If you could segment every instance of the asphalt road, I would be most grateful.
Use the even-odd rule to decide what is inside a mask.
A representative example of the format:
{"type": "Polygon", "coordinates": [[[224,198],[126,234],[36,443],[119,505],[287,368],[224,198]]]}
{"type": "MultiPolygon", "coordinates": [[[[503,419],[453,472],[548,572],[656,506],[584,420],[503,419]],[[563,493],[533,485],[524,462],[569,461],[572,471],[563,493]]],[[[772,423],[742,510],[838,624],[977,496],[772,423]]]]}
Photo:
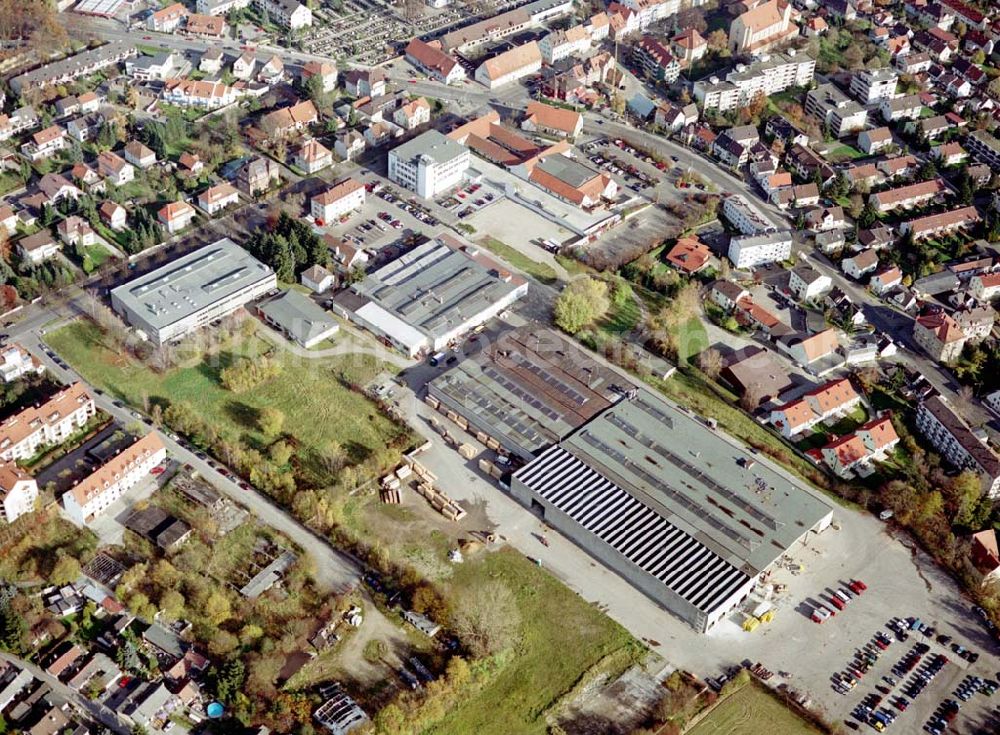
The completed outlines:
{"type": "MultiPolygon", "coordinates": [[[[171,455],[180,462],[190,465],[222,492],[236,502],[248,508],[263,523],[285,535],[307,552],[314,562],[314,576],[319,586],[330,591],[342,591],[356,584],[362,572],[360,562],[334,547],[326,540],[293,518],[289,513],[255,490],[244,490],[233,480],[223,475],[207,461],[200,458],[184,444],[161,431],[160,435],[171,455]]],[[[25,316],[8,330],[10,340],[18,342],[42,361],[51,375],[64,382],[85,381],[75,371],[60,368],[46,352],[42,333],[45,326],[59,322],[83,312],[84,305],[78,296],[63,305],[45,307],[39,304],[26,307],[25,316]]],[[[133,423],[136,419],[133,409],[116,406],[110,396],[98,394],[91,385],[91,391],[99,408],[123,424],[133,423]]]]}
{"type": "Polygon", "coordinates": [[[60,700],[70,703],[73,708],[105,726],[112,731],[121,735],[127,735],[132,732],[131,728],[122,723],[115,712],[98,702],[90,700],[47,673],[34,664],[0,651],[0,660],[10,662],[28,671],[37,679],[48,685],[60,700]]]}

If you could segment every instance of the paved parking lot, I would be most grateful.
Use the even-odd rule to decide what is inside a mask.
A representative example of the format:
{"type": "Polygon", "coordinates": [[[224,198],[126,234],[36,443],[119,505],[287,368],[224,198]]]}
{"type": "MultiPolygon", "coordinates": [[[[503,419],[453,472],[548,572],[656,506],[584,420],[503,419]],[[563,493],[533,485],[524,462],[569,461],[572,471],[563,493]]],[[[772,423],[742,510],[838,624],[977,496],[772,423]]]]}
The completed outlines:
{"type": "Polygon", "coordinates": [[[517,249],[534,260],[546,260],[551,257],[542,244],[546,239],[560,246],[568,240],[577,238],[575,234],[512,200],[505,198],[477,211],[464,221],[476,228],[476,235],[489,235],[517,249]]]}
{"type": "Polygon", "coordinates": [[[504,192],[499,188],[486,183],[474,183],[470,182],[437,199],[435,204],[452,213],[460,220],[464,219],[487,207],[492,206],[506,198],[504,192]]]}
{"type": "Polygon", "coordinates": [[[394,201],[389,201],[376,194],[368,194],[365,204],[361,209],[351,213],[343,222],[337,222],[324,228],[325,232],[335,237],[345,240],[356,247],[366,250],[373,257],[377,259],[379,254],[396,246],[415,233],[420,232],[428,235],[440,229],[440,223],[433,218],[418,219],[414,213],[404,208],[409,204],[400,198],[398,190],[388,190],[394,201]]]}

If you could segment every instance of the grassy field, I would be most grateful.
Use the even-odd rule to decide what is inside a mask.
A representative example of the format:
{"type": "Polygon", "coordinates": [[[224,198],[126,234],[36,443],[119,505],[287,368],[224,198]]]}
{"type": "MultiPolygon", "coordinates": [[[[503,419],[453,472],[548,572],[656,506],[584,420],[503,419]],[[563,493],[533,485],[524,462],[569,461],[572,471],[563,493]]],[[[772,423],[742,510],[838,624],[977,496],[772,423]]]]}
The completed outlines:
{"type": "Polygon", "coordinates": [[[548,264],[533,260],[514,248],[490,236],[484,236],[476,242],[514,267],[533,277],[543,283],[550,284],[557,280],[555,270],[548,264]]]}
{"type": "Polygon", "coordinates": [[[758,735],[762,732],[780,733],[780,735],[819,735],[821,732],[755,685],[747,685],[716,707],[709,716],[688,732],[687,735],[758,735]]]}
{"type": "Polygon", "coordinates": [[[247,440],[253,445],[265,443],[256,425],[256,417],[267,407],[279,408],[285,415],[284,430],[299,442],[299,451],[321,450],[332,441],[339,442],[350,458],[361,461],[372,450],[385,446],[404,429],[392,423],[367,398],[345,387],[338,379],[338,371],[345,370],[361,379],[374,376],[379,368],[371,357],[354,355],[311,361],[297,358],[290,353],[275,349],[272,357],[282,365],[282,374],[253,390],[238,394],[225,390],[220,383],[220,372],[238,358],[258,356],[273,348],[258,337],[237,337],[221,351],[205,355],[191,364],[159,374],[132,358],[111,351],[103,343],[99,330],[89,322],[78,321],[46,336],[47,342],[93,385],[134,406],[142,406],[147,399],[152,403],[188,402],[202,418],[216,426],[222,436],[247,440]]]}
{"type": "Polygon", "coordinates": [[[638,297],[633,295],[628,298],[622,305],[612,305],[605,317],[599,320],[598,325],[601,329],[615,336],[620,336],[634,329],[637,325],[641,317],[641,311],[637,301],[638,297]]]}
{"type": "Polygon", "coordinates": [[[614,676],[633,664],[644,653],[641,645],[611,619],[576,595],[558,580],[534,565],[517,552],[507,549],[458,566],[451,581],[451,587],[488,584],[501,580],[515,593],[522,620],[522,640],[514,653],[499,672],[483,687],[449,712],[441,723],[429,731],[435,735],[509,735],[541,735],[547,732],[545,713],[591,669],[600,664],[614,676]]]}

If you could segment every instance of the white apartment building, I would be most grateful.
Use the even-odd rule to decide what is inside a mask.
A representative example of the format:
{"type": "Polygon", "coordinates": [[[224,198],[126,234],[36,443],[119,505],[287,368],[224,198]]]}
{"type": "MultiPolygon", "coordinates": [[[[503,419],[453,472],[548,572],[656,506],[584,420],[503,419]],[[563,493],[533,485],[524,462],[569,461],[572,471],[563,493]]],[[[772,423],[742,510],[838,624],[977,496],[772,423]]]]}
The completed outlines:
{"type": "Polygon", "coordinates": [[[426,199],[433,198],[459,184],[470,165],[470,152],[466,147],[448,138],[436,130],[430,130],[391,150],[388,159],[388,176],[390,180],[426,199]]]}
{"type": "Polygon", "coordinates": [[[584,25],[578,25],[565,30],[558,30],[550,32],[539,41],[538,45],[545,63],[551,65],[565,58],[582,54],[590,48],[591,44],[590,35],[584,25]]]}
{"type": "Polygon", "coordinates": [[[250,6],[250,0],[197,0],[196,7],[199,14],[216,16],[228,14],[232,10],[241,9],[250,6]]]}
{"type": "Polygon", "coordinates": [[[237,90],[220,82],[215,82],[204,80],[192,80],[175,78],[166,80],[162,93],[163,100],[171,104],[195,107],[203,109],[219,109],[235,102],[240,96],[237,90]]]}
{"type": "Polygon", "coordinates": [[[159,32],[170,33],[177,29],[183,20],[188,14],[187,8],[182,4],[177,2],[154,12],[149,15],[146,22],[146,26],[150,30],[159,32]]]}
{"type": "Polygon", "coordinates": [[[809,91],[806,96],[805,112],[820,120],[834,137],[841,137],[858,132],[865,128],[867,121],[867,110],[859,104],[845,95],[833,83],[827,83],[809,91]]]}
{"type": "Polygon", "coordinates": [[[263,12],[267,13],[270,20],[294,31],[312,25],[312,11],[298,0],[253,0],[253,5],[263,12]]]}
{"type": "Polygon", "coordinates": [[[32,374],[38,375],[44,373],[45,367],[24,348],[17,344],[9,344],[0,353],[0,378],[6,384],[32,374]]]}
{"type": "Polygon", "coordinates": [[[363,184],[353,179],[347,179],[311,198],[311,215],[314,220],[330,223],[348,213],[363,208],[366,197],[366,190],[363,184]]]}
{"type": "Polygon", "coordinates": [[[886,67],[872,70],[863,70],[858,72],[852,77],[850,85],[850,93],[863,105],[870,105],[879,103],[883,100],[890,99],[895,96],[898,79],[898,74],[894,69],[886,67]]]}
{"type": "Polygon", "coordinates": [[[0,520],[12,523],[20,517],[34,510],[38,496],[38,489],[36,481],[27,473],[12,462],[0,463],[0,520]]]}
{"type": "Polygon", "coordinates": [[[791,50],[783,54],[774,54],[748,65],[739,64],[727,74],[723,82],[715,76],[694,83],[694,96],[704,109],[725,112],[748,104],[758,92],[769,96],[793,87],[807,86],[813,82],[815,70],[815,60],[807,55],[791,50]]]}
{"type": "Polygon", "coordinates": [[[86,525],[105,511],[126,492],[144,478],[166,458],[166,448],[156,432],[151,432],[121,452],[65,493],[62,498],[64,508],[70,519],[81,525],[86,525]]]}
{"type": "Polygon", "coordinates": [[[1000,458],[983,442],[974,434],[963,419],[939,396],[933,396],[919,405],[916,417],[917,428],[949,463],[959,469],[971,469],[980,475],[986,493],[991,499],[1000,496],[1000,458]]]}
{"type": "Polygon", "coordinates": [[[901,120],[908,120],[917,119],[921,114],[924,107],[919,95],[908,95],[881,100],[879,108],[880,115],[887,122],[893,122],[901,120]]]}
{"type": "Polygon", "coordinates": [[[779,231],[755,235],[745,235],[731,238],[728,254],[729,259],[735,268],[740,269],[753,268],[762,265],[788,260],[791,254],[792,236],[790,231],[779,231]]]}
{"type": "Polygon", "coordinates": [[[31,458],[42,446],[61,443],[71,436],[76,430],[84,426],[95,413],[95,403],[82,383],[75,383],[54,396],[43,405],[28,408],[0,423],[0,460],[7,462],[31,458]]]}
{"type": "Polygon", "coordinates": [[[970,281],[970,290],[977,300],[985,303],[991,301],[1000,294],[1000,273],[988,273],[974,276],[970,281]]]}
{"type": "Polygon", "coordinates": [[[742,195],[731,195],[723,201],[722,213],[733,226],[745,235],[754,235],[772,231],[775,229],[772,223],[766,219],[759,209],[754,206],[742,195]]]}

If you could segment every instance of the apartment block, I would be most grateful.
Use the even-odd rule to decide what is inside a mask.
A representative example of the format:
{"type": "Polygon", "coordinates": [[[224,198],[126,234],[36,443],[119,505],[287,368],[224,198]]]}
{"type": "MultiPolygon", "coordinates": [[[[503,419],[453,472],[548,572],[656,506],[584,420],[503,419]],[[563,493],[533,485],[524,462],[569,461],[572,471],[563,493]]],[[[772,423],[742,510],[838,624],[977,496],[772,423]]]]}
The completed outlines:
{"type": "Polygon", "coordinates": [[[895,96],[898,79],[898,73],[890,67],[870,70],[863,70],[858,72],[852,77],[850,85],[850,93],[863,105],[870,105],[878,103],[884,99],[890,99],[895,96]]]}
{"type": "Polygon", "coordinates": [[[983,442],[975,435],[966,423],[941,396],[933,396],[925,401],[919,406],[916,417],[916,424],[918,429],[950,464],[959,469],[971,469],[980,475],[986,493],[991,499],[1000,496],[1000,458],[983,442]]]}
{"type": "Polygon", "coordinates": [[[734,267],[740,269],[751,268],[766,264],[788,260],[791,254],[792,236],[790,230],[763,234],[733,237],[730,242],[728,256],[734,267]]]}
{"type": "Polygon", "coordinates": [[[82,383],[75,383],[53,396],[43,404],[25,409],[0,423],[0,460],[7,462],[31,458],[42,446],[62,443],[86,423],[96,412],[94,401],[82,383]]]}
{"type": "Polygon", "coordinates": [[[755,235],[775,230],[773,226],[763,215],[760,211],[741,195],[731,195],[723,201],[722,213],[733,226],[745,235],[755,235]]]}
{"type": "Polygon", "coordinates": [[[694,96],[705,110],[716,110],[723,112],[746,105],[759,93],[769,96],[793,87],[807,86],[813,82],[815,70],[815,60],[807,55],[790,51],[783,54],[774,54],[749,65],[737,64],[726,76],[724,82],[715,77],[694,82],[694,96]]]}
{"type": "Polygon", "coordinates": [[[867,110],[859,104],[847,96],[831,83],[827,83],[807,92],[805,109],[806,113],[820,120],[834,137],[841,137],[858,132],[865,127],[867,120],[867,110]]]}
{"type": "Polygon", "coordinates": [[[87,524],[102,514],[125,493],[145,477],[166,458],[166,448],[156,432],[150,432],[109,460],[86,478],[68,490],[62,497],[63,506],[69,518],[82,525],[87,524]]]}

